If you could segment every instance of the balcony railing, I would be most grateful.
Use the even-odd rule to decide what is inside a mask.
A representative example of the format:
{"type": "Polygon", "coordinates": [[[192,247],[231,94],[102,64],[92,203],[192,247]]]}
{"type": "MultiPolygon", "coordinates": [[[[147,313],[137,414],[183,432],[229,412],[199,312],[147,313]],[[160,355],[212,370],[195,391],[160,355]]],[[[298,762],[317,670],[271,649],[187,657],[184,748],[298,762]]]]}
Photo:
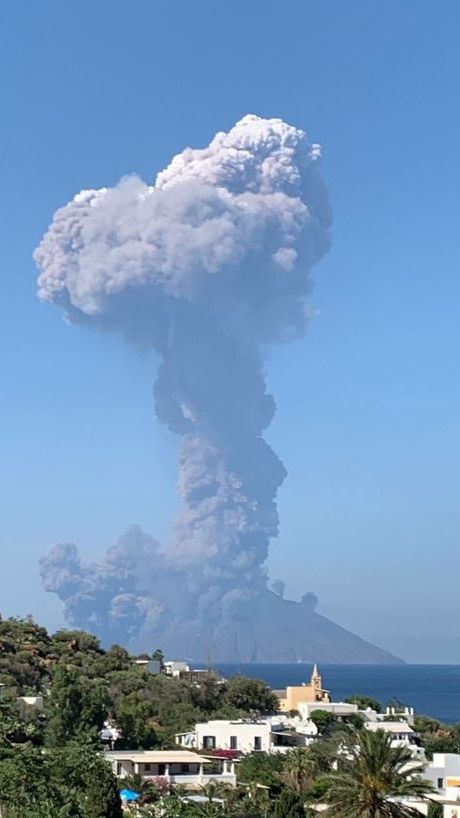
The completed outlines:
{"type": "MultiPolygon", "coordinates": [[[[204,773],[200,775],[199,773],[183,773],[179,774],[171,773],[170,775],[162,774],[161,779],[166,782],[191,786],[201,786],[212,782],[221,783],[226,783],[231,785],[235,784],[236,780],[235,774],[228,773],[208,774],[204,773]]],[[[145,781],[158,780],[158,775],[146,773],[142,776],[145,781]]]]}

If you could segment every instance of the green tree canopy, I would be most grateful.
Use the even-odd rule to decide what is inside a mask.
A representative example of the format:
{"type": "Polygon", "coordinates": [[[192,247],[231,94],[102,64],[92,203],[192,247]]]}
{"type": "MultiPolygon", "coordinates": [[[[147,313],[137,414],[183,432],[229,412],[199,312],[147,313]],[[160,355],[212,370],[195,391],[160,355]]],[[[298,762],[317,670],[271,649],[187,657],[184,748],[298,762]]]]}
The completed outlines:
{"type": "Polygon", "coordinates": [[[278,699],[276,695],[266,683],[260,680],[241,676],[234,676],[229,679],[226,685],[224,696],[225,703],[246,712],[252,712],[260,714],[276,712],[279,706],[278,699]]]}
{"type": "Polygon", "coordinates": [[[378,713],[380,713],[382,709],[382,705],[377,699],[364,695],[359,694],[355,694],[346,698],[345,702],[358,705],[358,708],[363,710],[370,709],[374,710],[378,713]]]}
{"type": "Polygon", "coordinates": [[[315,760],[308,748],[300,747],[292,750],[286,754],[285,759],[283,773],[283,779],[293,791],[299,794],[305,793],[313,783],[316,771],[315,766],[315,760]]]}
{"type": "Polygon", "coordinates": [[[337,717],[333,714],[327,711],[321,709],[317,709],[310,713],[310,718],[316,725],[320,733],[323,734],[327,733],[331,726],[337,724],[337,717]]]}
{"type": "Polygon", "coordinates": [[[75,818],[122,818],[121,802],[119,797],[117,782],[107,762],[91,745],[71,744],[66,746],[65,753],[55,751],[52,756],[53,777],[60,792],[63,803],[73,802],[75,818]]]}
{"type": "Polygon", "coordinates": [[[108,687],[102,680],[90,680],[86,678],[76,668],[58,665],[52,676],[50,695],[46,699],[46,706],[45,710],[47,718],[45,734],[47,745],[59,747],[76,738],[90,735],[95,739],[107,716],[111,703],[108,687]]]}
{"type": "Polygon", "coordinates": [[[3,818],[71,818],[123,818],[116,780],[108,764],[93,747],[69,744],[63,753],[61,749],[44,751],[28,746],[14,749],[0,759],[0,805],[3,818]]]}
{"type": "Polygon", "coordinates": [[[422,744],[425,749],[428,758],[432,757],[433,753],[458,753],[460,750],[460,733],[458,725],[454,726],[444,724],[438,720],[427,716],[416,716],[414,726],[416,732],[420,735],[422,744]]]}
{"type": "Polygon", "coordinates": [[[444,812],[442,804],[434,802],[431,802],[428,807],[427,818],[443,818],[444,812]]]}
{"type": "Polygon", "coordinates": [[[272,812],[273,818],[305,818],[305,812],[304,797],[295,792],[288,789],[282,791],[279,797],[276,801],[272,812]]]}
{"type": "Polygon", "coordinates": [[[281,790],[281,776],[284,770],[285,763],[285,759],[284,755],[275,753],[271,754],[264,752],[256,752],[243,756],[240,760],[237,766],[237,776],[239,781],[245,784],[257,784],[268,787],[273,793],[281,790]]]}

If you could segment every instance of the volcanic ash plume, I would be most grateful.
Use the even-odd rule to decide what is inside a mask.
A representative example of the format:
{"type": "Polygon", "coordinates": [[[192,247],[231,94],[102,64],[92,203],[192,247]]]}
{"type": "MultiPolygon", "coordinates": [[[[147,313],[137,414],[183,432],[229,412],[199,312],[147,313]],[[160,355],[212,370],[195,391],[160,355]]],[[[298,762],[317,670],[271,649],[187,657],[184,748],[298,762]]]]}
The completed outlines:
{"type": "Polygon", "coordinates": [[[269,593],[264,567],[270,539],[278,533],[276,494],[286,470],[261,435],[273,418],[275,403],[266,390],[262,353],[268,344],[301,336],[306,322],[305,298],[310,290],[310,270],[329,248],[330,211],[326,189],[318,174],[319,146],[310,144],[304,132],[278,119],[263,119],[252,115],[244,117],[227,133],[218,133],[205,150],[184,149],[149,186],[136,176],[124,178],[116,187],[82,191],[56,214],[34,257],[40,267],[39,297],[61,307],[71,322],[120,333],[131,343],[154,348],[161,358],[154,389],[157,417],[182,438],[179,460],[179,490],[183,506],[170,544],[164,552],[144,541],[142,532],[132,532],[98,565],[83,565],[74,546],[59,546],[41,563],[45,584],[65,601],[70,621],[116,634],[122,620],[124,634],[132,636],[146,628],[159,633],[171,623],[189,639],[207,641],[250,606],[257,595],[269,593]]]}

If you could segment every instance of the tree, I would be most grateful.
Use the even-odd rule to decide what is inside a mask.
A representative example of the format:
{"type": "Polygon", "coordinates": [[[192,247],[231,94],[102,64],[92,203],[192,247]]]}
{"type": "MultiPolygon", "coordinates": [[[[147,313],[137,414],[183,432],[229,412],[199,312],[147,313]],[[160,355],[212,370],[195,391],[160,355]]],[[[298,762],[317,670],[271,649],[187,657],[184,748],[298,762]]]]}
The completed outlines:
{"type": "Polygon", "coordinates": [[[69,804],[69,815],[76,818],[122,818],[122,811],[117,782],[107,761],[89,744],[68,744],[64,753],[59,750],[54,751],[52,758],[52,778],[60,791],[63,805],[69,804]]]}
{"type": "Polygon", "coordinates": [[[327,734],[328,730],[335,724],[337,723],[337,717],[327,711],[320,709],[318,709],[311,712],[310,717],[311,721],[313,721],[321,734],[327,734]]]}
{"type": "Polygon", "coordinates": [[[443,818],[444,813],[442,804],[438,802],[431,802],[428,807],[427,818],[443,818]]]}
{"type": "Polygon", "coordinates": [[[108,673],[131,669],[132,665],[132,661],[128,651],[124,648],[116,644],[114,644],[105,654],[98,659],[98,669],[100,674],[105,676],[108,673]]]}
{"type": "MultiPolygon", "coordinates": [[[[148,805],[158,801],[163,793],[161,786],[160,781],[156,781],[145,779],[139,774],[133,774],[122,778],[123,789],[132,790],[138,794],[138,799],[136,802],[136,807],[148,805]]],[[[169,791],[169,786],[166,790],[169,791]]]]}
{"type": "Polygon", "coordinates": [[[248,713],[255,713],[259,714],[275,712],[279,706],[278,698],[268,685],[263,681],[242,676],[234,676],[228,680],[224,696],[225,703],[248,713]]]}
{"type": "MultiPolygon", "coordinates": [[[[174,792],[162,800],[161,805],[161,818],[201,818],[204,814],[200,804],[185,801],[183,796],[174,792]]],[[[139,818],[157,818],[159,813],[155,807],[147,806],[138,810],[139,818]]]]}
{"type": "Polygon", "coordinates": [[[341,744],[345,740],[343,734],[338,731],[324,741],[318,741],[309,746],[308,750],[314,769],[314,775],[316,780],[325,776],[335,766],[336,760],[341,744]]]}
{"type": "Polygon", "coordinates": [[[46,738],[48,744],[55,747],[62,746],[78,732],[82,702],[82,694],[80,678],[76,669],[58,666],[53,675],[50,697],[46,699],[46,713],[47,717],[46,738]]]}
{"type": "Polygon", "coordinates": [[[37,744],[41,742],[43,730],[40,717],[35,711],[30,714],[22,714],[18,705],[15,701],[6,698],[0,700],[0,745],[9,746],[16,744],[30,742],[37,744]]]}
{"type": "Polygon", "coordinates": [[[61,748],[44,751],[30,746],[13,748],[0,761],[0,806],[2,818],[71,818],[123,818],[116,780],[107,762],[91,745],[68,744],[63,752],[61,748]]]}
{"type": "Polygon", "coordinates": [[[307,748],[300,747],[292,750],[286,755],[283,775],[283,779],[289,786],[294,791],[299,794],[306,792],[313,782],[315,771],[315,765],[314,760],[307,748]]]}
{"type": "Polygon", "coordinates": [[[223,813],[227,812],[226,808],[228,801],[232,799],[235,793],[234,789],[227,785],[211,781],[207,784],[201,787],[200,791],[202,795],[206,800],[202,805],[202,812],[203,816],[209,816],[209,818],[220,815],[224,818],[223,813]]]}
{"type": "Polygon", "coordinates": [[[49,746],[59,747],[76,738],[90,735],[95,739],[107,715],[110,704],[110,698],[107,686],[101,681],[92,681],[82,678],[82,674],[77,668],[58,665],[53,673],[50,696],[46,700],[46,713],[47,717],[46,736],[46,741],[49,746]]]}
{"type": "Polygon", "coordinates": [[[337,758],[337,769],[330,772],[327,778],[326,800],[328,807],[326,815],[335,818],[413,818],[419,818],[420,813],[413,808],[403,805],[399,799],[426,797],[432,790],[431,784],[420,777],[425,765],[415,763],[410,748],[392,745],[392,736],[382,731],[373,732],[364,730],[351,735],[337,758]]]}
{"type": "Polygon", "coordinates": [[[427,758],[432,759],[434,753],[458,753],[460,749],[460,742],[455,737],[443,735],[445,736],[421,736],[421,743],[425,750],[427,758]]]}
{"type": "Polygon", "coordinates": [[[147,700],[137,693],[131,693],[123,698],[116,711],[116,723],[121,733],[121,738],[118,743],[119,746],[134,749],[150,749],[158,744],[156,733],[150,723],[153,715],[153,710],[152,703],[147,700]]]}
{"type": "Polygon", "coordinates": [[[246,785],[243,790],[241,787],[233,790],[233,797],[226,798],[225,811],[225,818],[263,818],[267,818],[271,802],[270,791],[267,787],[254,783],[246,785]]]}
{"type": "Polygon", "coordinates": [[[206,713],[212,713],[220,708],[220,702],[222,695],[222,686],[217,679],[211,676],[206,676],[198,685],[192,688],[191,693],[193,704],[202,710],[206,713]]]}
{"type": "Polygon", "coordinates": [[[161,649],[157,648],[153,653],[152,655],[152,659],[158,661],[159,661],[161,669],[165,668],[164,667],[164,663],[165,659],[164,653],[161,649]]]}
{"type": "Polygon", "coordinates": [[[279,792],[281,788],[281,775],[284,771],[285,757],[281,754],[271,754],[264,752],[257,752],[243,756],[240,760],[237,766],[237,775],[239,782],[246,784],[258,784],[270,788],[270,792],[279,792]]]}
{"type": "Polygon", "coordinates": [[[381,703],[377,699],[367,696],[358,694],[354,694],[346,698],[345,701],[347,703],[354,704],[358,705],[358,708],[362,710],[370,709],[374,710],[378,713],[380,713],[382,708],[381,703]]]}
{"type": "Polygon", "coordinates": [[[364,728],[365,721],[363,717],[358,713],[353,713],[344,718],[344,724],[352,727],[356,730],[360,730],[364,728]]]}
{"type": "Polygon", "coordinates": [[[415,730],[420,735],[422,744],[425,749],[427,757],[431,758],[434,752],[445,753],[458,753],[460,749],[460,738],[458,734],[458,726],[454,727],[444,724],[438,720],[427,716],[417,716],[415,719],[415,730]]]}
{"type": "Polygon", "coordinates": [[[0,761],[0,801],[1,815],[5,818],[16,815],[21,818],[27,818],[40,810],[44,804],[58,802],[58,792],[51,780],[49,759],[39,750],[27,746],[16,748],[6,753],[0,761]]]}
{"type": "Polygon", "coordinates": [[[282,791],[280,796],[275,803],[274,808],[272,812],[273,818],[305,818],[306,813],[305,812],[304,799],[297,793],[296,793],[287,789],[282,791]]]}

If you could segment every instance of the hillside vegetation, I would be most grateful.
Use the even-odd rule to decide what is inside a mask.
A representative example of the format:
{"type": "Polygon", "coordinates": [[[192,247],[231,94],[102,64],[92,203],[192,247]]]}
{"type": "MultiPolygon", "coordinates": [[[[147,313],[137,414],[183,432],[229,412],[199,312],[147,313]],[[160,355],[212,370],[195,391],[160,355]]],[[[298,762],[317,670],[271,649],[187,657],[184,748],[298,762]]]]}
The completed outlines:
{"type": "Polygon", "coordinates": [[[142,666],[137,665],[125,649],[116,645],[104,651],[96,637],[81,631],[60,631],[52,635],[30,619],[0,619],[0,805],[3,818],[122,818],[117,781],[101,754],[100,730],[107,720],[117,725],[121,733],[116,746],[133,748],[172,747],[174,733],[192,726],[198,720],[213,717],[235,717],[273,710],[276,706],[276,698],[265,683],[241,677],[222,683],[210,674],[198,685],[188,681],[152,674],[142,666]],[[29,706],[21,697],[40,694],[43,698],[43,708],[29,706]]]}
{"type": "Polygon", "coordinates": [[[44,714],[22,712],[25,721],[34,721],[36,729],[48,743],[59,743],[59,736],[96,736],[106,719],[114,720],[122,734],[119,745],[134,748],[147,748],[170,745],[175,732],[188,729],[200,719],[237,717],[272,711],[277,708],[277,699],[265,683],[257,680],[235,677],[224,684],[210,674],[198,685],[189,681],[153,674],[137,664],[124,648],[114,644],[109,650],[102,649],[97,638],[83,631],[59,631],[52,635],[28,618],[0,620],[0,684],[5,685],[3,701],[13,705],[19,695],[44,694],[44,714]]]}

